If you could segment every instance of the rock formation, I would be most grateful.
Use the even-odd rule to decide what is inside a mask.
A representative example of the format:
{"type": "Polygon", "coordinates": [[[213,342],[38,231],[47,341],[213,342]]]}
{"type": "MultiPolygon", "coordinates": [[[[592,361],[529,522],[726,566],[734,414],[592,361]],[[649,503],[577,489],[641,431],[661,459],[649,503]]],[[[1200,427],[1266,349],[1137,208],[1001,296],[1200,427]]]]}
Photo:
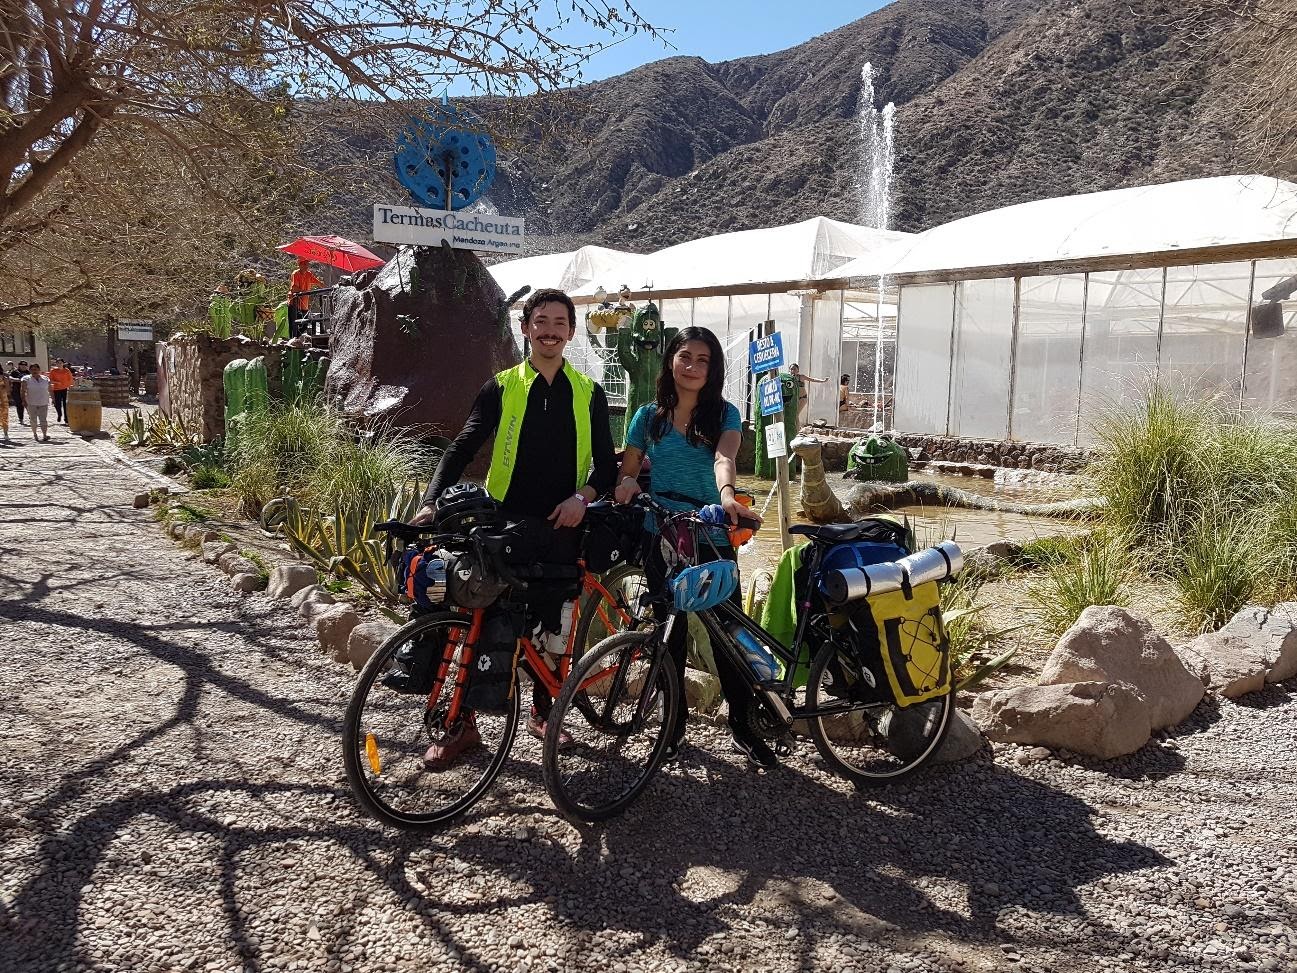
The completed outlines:
{"type": "Polygon", "coordinates": [[[405,248],[374,275],[359,274],[355,286],[339,288],[332,319],[332,361],[324,396],[350,418],[369,424],[383,423],[412,428],[429,435],[453,436],[461,426],[481,385],[493,374],[521,360],[511,333],[505,296],[478,258],[469,251],[444,248],[405,248]]]}

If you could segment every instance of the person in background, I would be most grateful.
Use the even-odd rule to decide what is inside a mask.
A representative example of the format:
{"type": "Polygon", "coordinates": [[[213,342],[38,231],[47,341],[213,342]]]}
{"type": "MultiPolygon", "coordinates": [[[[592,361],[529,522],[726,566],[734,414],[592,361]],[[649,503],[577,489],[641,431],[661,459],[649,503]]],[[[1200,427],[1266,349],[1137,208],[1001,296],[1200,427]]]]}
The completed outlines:
{"type": "Polygon", "coordinates": [[[13,402],[16,411],[19,425],[24,424],[24,409],[21,396],[21,379],[25,370],[21,371],[13,361],[8,361],[5,366],[5,375],[8,379],[9,389],[8,399],[13,402]]]}
{"type": "Polygon", "coordinates": [[[27,411],[34,441],[41,441],[36,431],[39,425],[44,441],[49,443],[48,424],[48,411],[51,397],[50,380],[43,375],[39,364],[33,363],[30,367],[29,373],[23,377],[21,384],[21,396],[27,411]]]}
{"type": "Polygon", "coordinates": [[[828,379],[816,378],[801,373],[798,364],[794,363],[789,369],[792,376],[797,397],[797,421],[800,426],[805,420],[805,414],[809,399],[809,393],[805,386],[806,382],[824,383],[828,379]]]}
{"type": "Polygon", "coordinates": [[[74,383],[74,377],[72,372],[65,361],[61,359],[55,359],[54,364],[48,375],[56,416],[56,421],[67,425],[66,414],[68,391],[74,383]]]}
{"type": "Polygon", "coordinates": [[[314,275],[309,267],[309,261],[304,258],[299,258],[297,268],[290,277],[288,305],[288,328],[290,337],[297,337],[300,333],[297,322],[309,313],[309,296],[305,293],[323,286],[319,278],[314,275]]]}
{"type": "Polygon", "coordinates": [[[7,371],[5,375],[0,377],[0,413],[0,428],[3,428],[3,440],[6,444],[10,443],[8,410],[10,394],[10,384],[7,371]]]}
{"type": "Polygon", "coordinates": [[[839,393],[839,419],[841,418],[841,414],[847,410],[849,406],[849,395],[850,375],[845,373],[841,375],[839,393]]]}

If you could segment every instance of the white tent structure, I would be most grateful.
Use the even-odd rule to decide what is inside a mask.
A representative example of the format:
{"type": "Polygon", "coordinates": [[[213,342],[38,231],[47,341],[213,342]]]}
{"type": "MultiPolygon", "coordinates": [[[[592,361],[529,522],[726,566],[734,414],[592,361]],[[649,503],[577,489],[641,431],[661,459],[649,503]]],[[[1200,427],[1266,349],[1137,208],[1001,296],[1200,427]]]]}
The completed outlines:
{"type": "MultiPolygon", "coordinates": [[[[588,246],[573,254],[526,258],[492,266],[491,271],[507,294],[523,284],[564,287],[580,308],[596,304],[599,289],[614,297],[623,283],[632,288],[632,301],[656,300],[668,327],[705,326],[717,334],[726,349],[727,369],[726,396],[735,403],[747,402],[750,396],[747,379],[747,347],[759,324],[772,319],[782,334],[788,363],[798,361],[807,374],[832,381],[811,385],[810,418],[837,419],[837,373],[844,314],[843,293],[820,294],[815,279],[855,259],[906,241],[910,234],[877,230],[818,216],[795,224],[722,234],[684,243],[645,255],[621,254],[588,246]],[[600,250],[574,271],[581,255],[600,250]]],[[[616,351],[600,338],[597,345],[580,331],[570,350],[572,361],[603,382],[615,401],[620,389],[620,370],[612,366],[616,351]]]]}
{"type": "Polygon", "coordinates": [[[886,292],[898,291],[894,427],[900,432],[1066,444],[1089,443],[1094,419],[1106,408],[1128,401],[1151,379],[1190,394],[1282,414],[1297,415],[1297,303],[1289,299],[1297,294],[1297,185],[1272,178],[1246,175],[1184,181],[1024,203],[954,221],[846,264],[821,279],[822,288],[859,289],[886,280],[886,292]]]}
{"type": "Polygon", "coordinates": [[[508,297],[526,285],[536,290],[545,287],[556,287],[571,293],[578,290],[591,281],[607,274],[609,268],[638,255],[599,246],[589,245],[574,251],[520,258],[493,265],[487,269],[508,297]]]}

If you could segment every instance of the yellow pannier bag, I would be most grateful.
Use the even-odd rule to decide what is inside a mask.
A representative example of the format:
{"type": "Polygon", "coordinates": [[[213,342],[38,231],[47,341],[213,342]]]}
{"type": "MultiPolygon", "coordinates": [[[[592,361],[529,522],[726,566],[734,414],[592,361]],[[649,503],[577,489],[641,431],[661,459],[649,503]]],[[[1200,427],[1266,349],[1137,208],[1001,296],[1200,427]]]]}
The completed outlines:
{"type": "Polygon", "coordinates": [[[948,694],[951,684],[950,643],[942,622],[937,583],[927,582],[910,588],[908,598],[905,589],[870,596],[866,599],[878,633],[882,663],[896,703],[904,707],[948,694]]]}

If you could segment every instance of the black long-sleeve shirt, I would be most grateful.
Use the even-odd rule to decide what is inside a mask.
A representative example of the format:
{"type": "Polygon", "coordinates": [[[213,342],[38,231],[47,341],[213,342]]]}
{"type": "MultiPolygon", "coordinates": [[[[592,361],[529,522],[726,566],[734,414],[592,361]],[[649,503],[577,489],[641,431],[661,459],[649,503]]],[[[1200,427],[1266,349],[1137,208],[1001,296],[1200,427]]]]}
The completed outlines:
{"type": "MultiPolygon", "coordinates": [[[[519,437],[515,466],[503,507],[515,516],[548,517],[555,507],[574,493],[573,474],[576,464],[576,436],[572,387],[565,373],[560,369],[551,385],[539,374],[532,383],[519,437]]],[[[448,487],[458,482],[482,446],[495,434],[501,418],[503,390],[494,377],[481,387],[464,427],[443,456],[425,494],[424,502],[430,504],[448,487]]],[[[617,469],[604,390],[596,383],[590,406],[593,467],[586,482],[600,496],[612,488],[617,469]]]]}

